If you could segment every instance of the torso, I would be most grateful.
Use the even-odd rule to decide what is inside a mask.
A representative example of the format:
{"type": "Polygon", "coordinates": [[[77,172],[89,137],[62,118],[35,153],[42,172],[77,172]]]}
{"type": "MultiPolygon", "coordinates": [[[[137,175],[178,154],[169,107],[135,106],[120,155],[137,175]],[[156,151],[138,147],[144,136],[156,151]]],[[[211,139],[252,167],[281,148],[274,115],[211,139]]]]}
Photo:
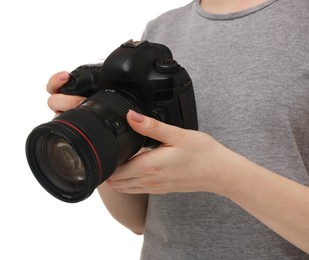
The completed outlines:
{"type": "MultiPolygon", "coordinates": [[[[305,0],[269,0],[248,9],[230,14],[217,14],[206,12],[195,2],[184,7],[167,13],[149,24],[144,36],[147,40],[162,43],[170,47],[176,60],[186,69],[192,78],[197,102],[200,131],[205,131],[229,148],[241,154],[260,165],[301,183],[309,186],[309,44],[309,2],[305,0]]],[[[222,197],[207,193],[164,194],[162,195],[150,195],[142,259],[228,259],[309,259],[307,255],[277,235],[232,202],[222,197]]]]}

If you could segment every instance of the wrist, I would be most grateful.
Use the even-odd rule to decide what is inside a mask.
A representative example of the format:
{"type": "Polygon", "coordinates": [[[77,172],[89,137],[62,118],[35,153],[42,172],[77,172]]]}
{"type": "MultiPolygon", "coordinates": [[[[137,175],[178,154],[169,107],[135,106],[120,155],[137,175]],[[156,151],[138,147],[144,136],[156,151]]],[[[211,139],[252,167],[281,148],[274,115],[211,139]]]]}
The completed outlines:
{"type": "Polygon", "coordinates": [[[213,177],[213,192],[231,199],[233,195],[241,190],[242,186],[247,184],[244,181],[250,172],[252,174],[253,169],[258,166],[244,157],[237,153],[232,151],[220,144],[217,153],[221,156],[217,156],[214,168],[213,177]]]}
{"type": "Polygon", "coordinates": [[[238,197],[247,196],[252,192],[252,188],[257,180],[258,180],[259,172],[262,168],[253,162],[242,156],[234,152],[230,151],[230,157],[228,160],[229,165],[226,170],[222,177],[219,193],[224,196],[234,201],[238,197]]]}

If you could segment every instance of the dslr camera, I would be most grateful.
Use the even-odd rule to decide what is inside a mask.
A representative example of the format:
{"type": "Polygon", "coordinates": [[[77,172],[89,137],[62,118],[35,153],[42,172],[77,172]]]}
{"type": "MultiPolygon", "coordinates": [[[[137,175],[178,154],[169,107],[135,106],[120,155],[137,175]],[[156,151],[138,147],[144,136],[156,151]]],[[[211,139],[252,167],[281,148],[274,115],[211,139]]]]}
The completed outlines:
{"type": "Polygon", "coordinates": [[[71,72],[70,80],[61,88],[60,92],[69,95],[78,95],[88,97],[85,101],[74,109],[64,112],[59,116],[51,121],[40,125],[33,129],[26,140],[26,154],[29,166],[37,180],[51,195],[65,202],[79,202],[90,196],[96,187],[106,180],[114,171],[117,167],[129,159],[143,147],[156,147],[159,142],[141,135],[132,130],[126,120],[126,115],[129,109],[133,110],[166,123],[183,128],[197,130],[198,124],[195,100],[192,82],[186,70],[175,61],[169,48],[161,44],[144,41],[137,41],[129,40],[111,53],[103,63],[97,64],[82,65],[71,72]]]}

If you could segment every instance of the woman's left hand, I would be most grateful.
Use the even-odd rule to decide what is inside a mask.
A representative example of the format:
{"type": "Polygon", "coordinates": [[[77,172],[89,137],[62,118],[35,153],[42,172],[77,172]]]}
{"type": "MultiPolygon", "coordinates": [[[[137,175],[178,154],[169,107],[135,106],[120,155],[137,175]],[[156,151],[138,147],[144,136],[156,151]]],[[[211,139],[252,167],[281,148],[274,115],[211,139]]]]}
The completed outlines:
{"type": "Polygon", "coordinates": [[[127,115],[127,119],[131,127],[140,134],[160,141],[161,145],[153,150],[144,152],[135,156],[130,160],[119,167],[106,182],[109,186],[114,188],[120,192],[129,193],[142,193],[163,194],[171,192],[189,192],[202,191],[219,192],[220,180],[223,179],[224,170],[228,161],[227,155],[234,154],[229,150],[217,142],[207,134],[197,131],[181,129],[181,128],[165,124],[156,120],[137,113],[133,111],[129,111],[127,115]]]}

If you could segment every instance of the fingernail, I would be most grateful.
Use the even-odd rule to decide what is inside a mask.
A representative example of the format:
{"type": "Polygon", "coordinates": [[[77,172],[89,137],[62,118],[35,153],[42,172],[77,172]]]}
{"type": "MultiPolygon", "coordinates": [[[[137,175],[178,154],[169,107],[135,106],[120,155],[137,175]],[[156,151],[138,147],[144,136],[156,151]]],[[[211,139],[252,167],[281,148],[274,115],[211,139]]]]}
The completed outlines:
{"type": "Polygon", "coordinates": [[[68,79],[70,76],[68,72],[61,72],[60,74],[59,72],[58,78],[60,81],[64,81],[68,79]]]}
{"type": "Polygon", "coordinates": [[[129,110],[128,117],[133,121],[138,123],[142,123],[144,119],[144,116],[143,115],[136,112],[132,110],[129,110]]]}
{"type": "Polygon", "coordinates": [[[79,102],[79,105],[81,105],[86,99],[87,98],[83,99],[79,102]]]}

